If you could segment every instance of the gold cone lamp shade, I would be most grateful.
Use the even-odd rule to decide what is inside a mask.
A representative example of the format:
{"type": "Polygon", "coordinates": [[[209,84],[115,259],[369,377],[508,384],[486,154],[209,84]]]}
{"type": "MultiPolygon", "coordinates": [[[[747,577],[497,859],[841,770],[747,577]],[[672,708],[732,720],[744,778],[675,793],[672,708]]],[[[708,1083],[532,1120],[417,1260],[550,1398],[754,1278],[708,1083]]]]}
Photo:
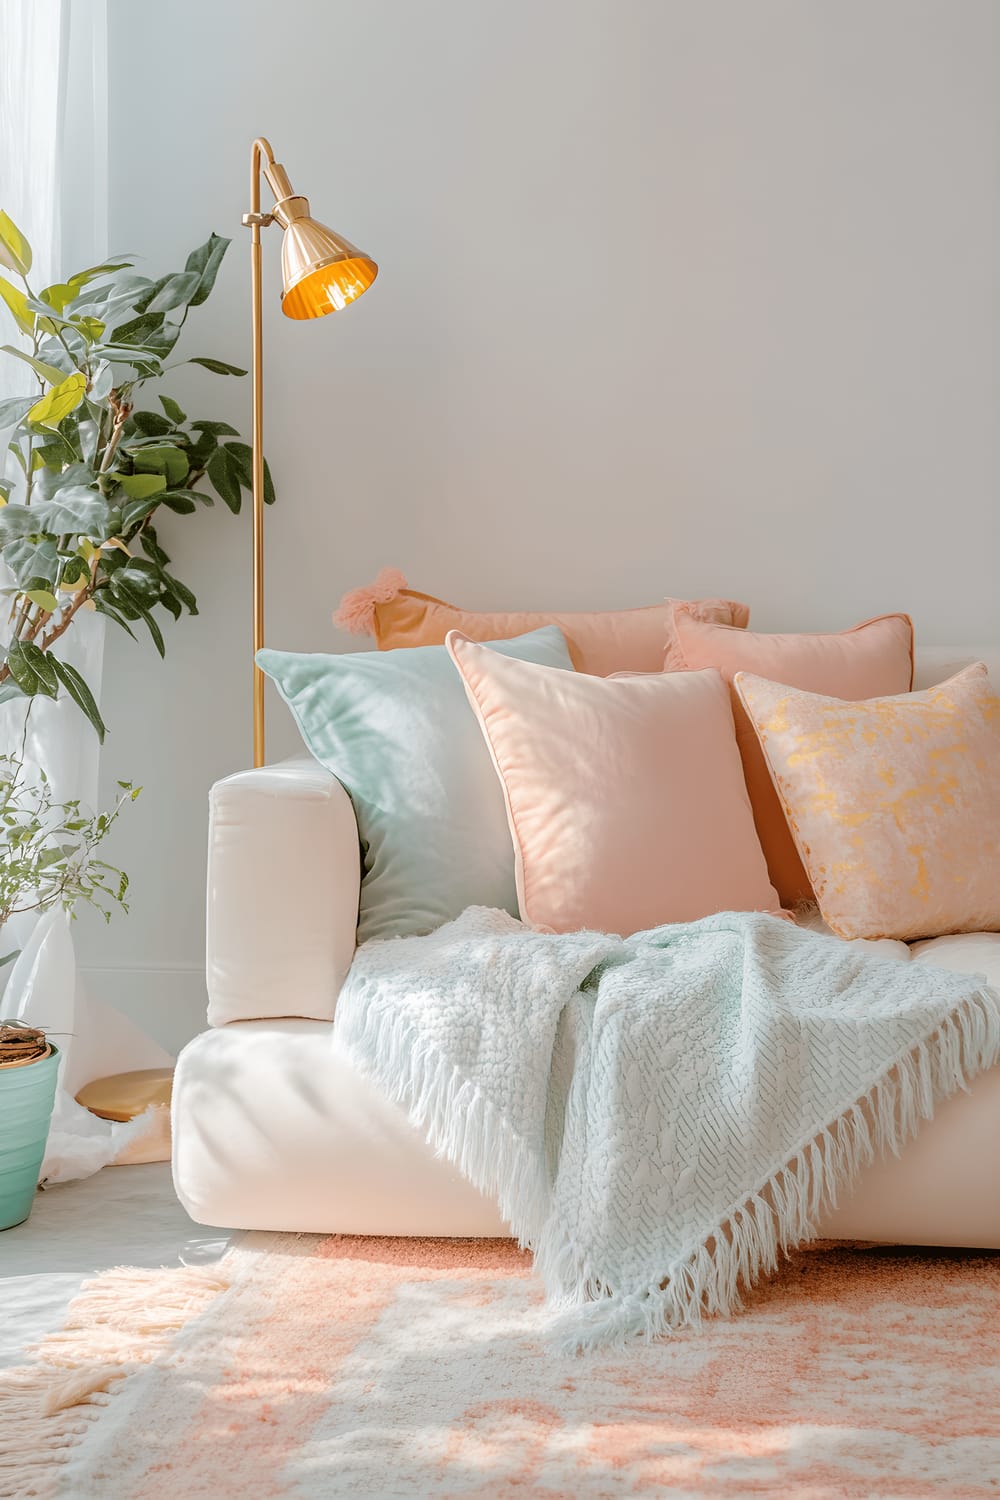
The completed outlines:
{"type": "Polygon", "coordinates": [[[285,232],[282,248],[282,310],[287,316],[297,319],[315,318],[343,308],[367,290],[377,275],[376,263],[325,226],[310,217],[302,217],[289,225],[285,232]]]}
{"type": "Polygon", "coordinates": [[[264,171],[276,199],[272,217],[285,229],[282,247],[282,311],[294,319],[309,319],[342,309],[366,291],[377,275],[377,264],[347,240],[311,216],[307,198],[294,193],[285,170],[280,163],[265,163],[264,171]]]}

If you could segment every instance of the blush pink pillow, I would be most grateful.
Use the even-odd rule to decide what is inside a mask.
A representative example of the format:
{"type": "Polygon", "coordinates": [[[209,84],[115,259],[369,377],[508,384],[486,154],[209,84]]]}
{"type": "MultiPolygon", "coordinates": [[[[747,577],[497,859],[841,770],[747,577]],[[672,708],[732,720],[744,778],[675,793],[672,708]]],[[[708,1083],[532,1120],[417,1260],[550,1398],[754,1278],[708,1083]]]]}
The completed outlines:
{"type": "Polygon", "coordinates": [[[512,661],[452,630],[446,642],[478,718],[503,787],[515,853],[516,884],[521,918],[538,929],[561,932],[587,928],[626,935],[665,923],[691,920],[722,910],[773,910],[778,906],[754,826],[734,734],[729,690],[717,672],[661,673],[616,679],[592,677],[512,661]]]}
{"type": "Polygon", "coordinates": [[[736,675],[736,687],[759,739],[828,926],[842,938],[919,939],[950,933],[1000,930],[1000,699],[992,692],[984,665],[972,665],[942,684],[920,692],[853,703],[797,691],[743,672],[736,675]]]}
{"type": "MultiPolygon", "coordinates": [[[[554,624],[563,632],[576,671],[605,676],[621,671],[654,672],[662,671],[664,640],[672,631],[672,600],[664,600],[651,606],[613,611],[579,612],[528,611],[481,612],[468,610],[408,588],[404,576],[396,569],[383,569],[372,585],[345,594],[333,618],[335,624],[356,634],[374,635],[380,650],[442,644],[452,628],[478,642],[508,639],[554,624]]],[[[747,625],[750,613],[745,605],[732,601],[709,598],[688,603],[695,616],[739,628],[747,625]]]]}
{"type": "MultiPolygon", "coordinates": [[[[740,670],[803,690],[853,700],[906,692],[913,682],[913,627],[908,615],[892,614],[866,621],[850,630],[834,634],[769,634],[741,631],[695,618],[682,603],[674,606],[673,631],[668,641],[665,664],[668,670],[717,668],[729,684],[740,670]]],[[[767,861],[770,876],[786,908],[813,899],[813,889],[786,822],[756,737],[738,697],[733,693],[733,707],[737,738],[758,833],[767,861]]]]}

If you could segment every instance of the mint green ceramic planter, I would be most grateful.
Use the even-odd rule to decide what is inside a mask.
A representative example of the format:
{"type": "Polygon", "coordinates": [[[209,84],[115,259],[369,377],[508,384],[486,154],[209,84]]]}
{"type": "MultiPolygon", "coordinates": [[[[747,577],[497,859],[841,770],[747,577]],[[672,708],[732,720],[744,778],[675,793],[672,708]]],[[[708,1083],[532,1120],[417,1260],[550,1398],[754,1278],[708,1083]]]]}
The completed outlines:
{"type": "Polygon", "coordinates": [[[25,1221],[31,1211],[48,1134],[55,1093],[59,1061],[58,1049],[53,1045],[50,1055],[37,1061],[13,1067],[0,1067],[0,1231],[25,1221]]]}

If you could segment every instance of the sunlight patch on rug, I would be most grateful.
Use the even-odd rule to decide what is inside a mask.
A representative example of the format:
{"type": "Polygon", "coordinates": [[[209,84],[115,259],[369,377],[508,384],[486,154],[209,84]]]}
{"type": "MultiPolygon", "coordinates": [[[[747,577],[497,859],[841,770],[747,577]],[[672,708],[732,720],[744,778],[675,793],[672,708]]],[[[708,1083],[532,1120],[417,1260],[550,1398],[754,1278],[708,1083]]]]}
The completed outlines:
{"type": "Polygon", "coordinates": [[[252,1493],[274,1500],[318,1500],[339,1496],[502,1497],[661,1494],[744,1496],[760,1493],[809,1500],[870,1496],[1000,1496],[1000,1370],[997,1362],[1000,1255],[828,1247],[797,1253],[771,1282],[750,1294],[746,1313],[653,1343],[638,1340],[624,1352],[569,1356],[553,1350],[538,1280],[511,1241],[426,1241],[250,1234],[222,1263],[229,1290],[203,1304],[165,1350],[103,1397],[95,1421],[81,1422],[49,1495],[170,1500],[252,1493]]]}

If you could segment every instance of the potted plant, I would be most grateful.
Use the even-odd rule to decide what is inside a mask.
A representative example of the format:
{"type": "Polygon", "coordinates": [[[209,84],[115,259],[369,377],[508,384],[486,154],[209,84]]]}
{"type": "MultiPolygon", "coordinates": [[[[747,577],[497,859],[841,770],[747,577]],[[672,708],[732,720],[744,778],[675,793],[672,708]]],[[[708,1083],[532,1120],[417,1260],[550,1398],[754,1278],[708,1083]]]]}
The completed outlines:
{"type": "MultiPolygon", "coordinates": [[[[103,743],[105,727],[95,696],[79,671],[61,656],[60,642],[84,611],[97,611],[131,635],[140,623],[163,656],[162,615],[197,614],[195,595],[177,576],[155,528],[163,512],[191,516],[216,495],[238,514],[244,490],[251,489],[251,451],[236,429],[223,421],[191,419],[168,393],[150,403],[150,389],[180,363],[195,364],[221,376],[244,376],[245,370],[202,355],[168,364],[191,310],[206,302],[230,241],[215,235],[188,256],[183,270],[155,280],[139,275],[131,258],[103,262],[41,289],[32,282],[32,247],[10,217],[0,211],[0,299],[13,321],[20,342],[0,344],[1,353],[28,366],[36,392],[0,402],[0,431],[8,436],[0,454],[0,592],[7,598],[6,627],[0,614],[0,706],[0,714],[30,710],[32,699],[67,697],[84,713],[103,743]]],[[[95,856],[124,802],[138,794],[127,782],[112,812],[91,817],[75,802],[54,803],[46,778],[31,783],[18,756],[0,756],[0,928],[14,913],[88,901],[105,911],[126,906],[127,877],[95,856]]],[[[21,1221],[30,1210],[53,1102],[59,1051],[43,1038],[30,1038],[15,1025],[0,1059],[0,1229],[21,1221]]],[[[265,469],[266,500],[274,499],[270,476],[265,469]]]]}
{"type": "MultiPolygon", "coordinates": [[[[200,306],[210,294],[229,241],[215,235],[188,256],[184,270],[152,280],[136,273],[129,258],[93,266],[36,291],[31,282],[32,253],[28,241],[5,213],[0,212],[0,264],[11,275],[0,275],[0,294],[21,336],[21,345],[0,344],[0,351],[30,367],[37,394],[0,401],[0,430],[9,430],[7,471],[0,476],[0,558],[11,574],[3,591],[10,599],[6,645],[0,652],[0,701],[66,693],[84,712],[103,741],[105,729],[95,698],[79,672],[52,650],[82,610],[96,610],[130,634],[140,622],[163,656],[162,614],[198,613],[194,594],[175,574],[155,526],[164,511],[183,516],[214,502],[203,481],[237,514],[251,482],[251,449],[226,422],[189,418],[171,395],[159,394],[157,410],[147,404],[150,387],[183,362],[220,374],[241,377],[246,371],[204,355],[168,364],[191,309],[200,306]]],[[[273,500],[273,485],[265,468],[265,499],[273,500]]]]}
{"type": "Polygon", "coordinates": [[[24,1221],[30,1214],[46,1144],[56,1089],[59,1060],[58,1048],[48,1042],[43,1031],[14,1022],[0,1022],[0,1230],[10,1228],[24,1221]]]}
{"type": "MultiPolygon", "coordinates": [[[[20,758],[4,754],[0,758],[0,816],[6,848],[0,864],[0,937],[11,916],[32,911],[39,913],[59,904],[73,917],[76,905],[83,901],[97,908],[108,922],[115,907],[127,912],[127,876],[97,856],[97,851],[124,806],[137,798],[140,789],[121,781],[119,798],[109,812],[88,816],[77,801],[55,802],[45,773],[30,779],[20,758]]],[[[45,1147],[56,1086],[59,1052],[40,1030],[0,1019],[0,1231],[23,1221],[29,1215],[45,1147]]],[[[8,964],[17,953],[6,953],[0,964],[8,964]]]]}

